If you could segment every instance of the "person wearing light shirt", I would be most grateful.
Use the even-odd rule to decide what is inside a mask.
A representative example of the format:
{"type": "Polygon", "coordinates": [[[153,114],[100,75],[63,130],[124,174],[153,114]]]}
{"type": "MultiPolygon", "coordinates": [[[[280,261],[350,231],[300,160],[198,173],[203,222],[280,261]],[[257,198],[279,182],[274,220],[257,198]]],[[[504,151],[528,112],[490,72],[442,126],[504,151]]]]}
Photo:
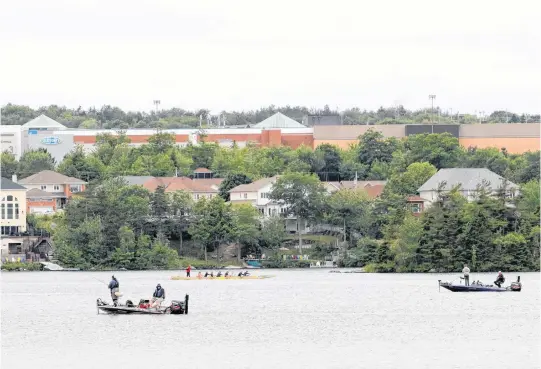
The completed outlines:
{"type": "Polygon", "coordinates": [[[465,284],[467,286],[469,286],[469,276],[470,270],[467,265],[468,264],[465,264],[463,269],[462,272],[464,276],[465,284]]]}

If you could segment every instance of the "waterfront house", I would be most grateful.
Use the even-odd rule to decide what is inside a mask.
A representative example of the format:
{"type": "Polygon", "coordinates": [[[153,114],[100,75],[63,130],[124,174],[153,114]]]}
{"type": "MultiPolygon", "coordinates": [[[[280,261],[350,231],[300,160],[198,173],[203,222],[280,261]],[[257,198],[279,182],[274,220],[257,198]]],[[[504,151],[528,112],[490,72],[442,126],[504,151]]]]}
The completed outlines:
{"type": "Polygon", "coordinates": [[[424,206],[427,207],[438,199],[438,191],[447,192],[460,185],[460,193],[469,201],[475,200],[480,186],[485,186],[488,191],[493,195],[500,191],[505,184],[507,197],[514,197],[517,193],[519,188],[516,184],[485,168],[448,168],[441,169],[421,186],[417,191],[420,197],[425,201],[424,206]]]}
{"type": "Polygon", "coordinates": [[[166,193],[169,193],[177,191],[184,191],[190,193],[195,201],[204,198],[210,199],[218,195],[220,183],[224,180],[221,178],[202,178],[192,179],[188,177],[164,177],[142,176],[123,176],[122,179],[129,185],[136,185],[141,186],[151,192],[155,192],[157,188],[161,186],[164,187],[166,193]]]}
{"type": "Polygon", "coordinates": [[[22,234],[27,231],[26,213],[26,195],[27,189],[14,181],[6,178],[2,177],[0,186],[1,212],[0,220],[1,228],[1,244],[0,253],[3,259],[9,255],[18,255],[22,253],[23,247],[23,239],[22,234]]]}
{"type": "Polygon", "coordinates": [[[87,182],[77,178],[71,177],[49,170],[45,170],[19,180],[18,183],[28,189],[27,213],[52,213],[64,208],[71,197],[75,194],[81,193],[85,190],[87,182]]]}

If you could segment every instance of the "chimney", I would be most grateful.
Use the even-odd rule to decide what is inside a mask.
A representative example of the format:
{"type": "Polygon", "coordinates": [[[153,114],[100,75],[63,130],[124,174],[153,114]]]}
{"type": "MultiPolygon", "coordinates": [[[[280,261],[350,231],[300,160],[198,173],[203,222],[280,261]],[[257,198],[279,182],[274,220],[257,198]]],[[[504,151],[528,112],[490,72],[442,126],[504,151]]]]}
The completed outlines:
{"type": "Polygon", "coordinates": [[[17,183],[17,176],[18,175],[14,174],[12,176],[12,181],[16,183],[17,183]]]}

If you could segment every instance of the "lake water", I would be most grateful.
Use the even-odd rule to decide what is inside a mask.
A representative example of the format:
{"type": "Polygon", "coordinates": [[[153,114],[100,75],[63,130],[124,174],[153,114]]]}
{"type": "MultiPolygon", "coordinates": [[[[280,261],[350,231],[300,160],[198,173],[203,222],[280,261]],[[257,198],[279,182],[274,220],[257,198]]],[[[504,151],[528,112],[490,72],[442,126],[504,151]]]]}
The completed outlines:
{"type": "MultiPolygon", "coordinates": [[[[186,316],[113,316],[97,314],[95,303],[97,297],[109,300],[109,292],[103,282],[108,282],[112,272],[48,272],[2,273],[1,316],[2,369],[163,368],[214,368],[218,369],[267,368],[461,368],[540,369],[540,282],[538,273],[520,273],[524,289],[519,293],[453,293],[443,289],[439,292],[437,279],[450,280],[458,275],[416,274],[336,274],[314,269],[280,271],[270,270],[256,271],[255,274],[273,274],[275,278],[263,280],[225,281],[173,281],[168,278],[176,272],[115,272],[125,298],[150,297],[157,282],[166,288],[167,300],[190,295],[190,313],[186,316]]],[[[471,278],[491,284],[495,274],[474,274],[471,278]]],[[[516,280],[516,274],[506,274],[507,281],[516,280]]]]}

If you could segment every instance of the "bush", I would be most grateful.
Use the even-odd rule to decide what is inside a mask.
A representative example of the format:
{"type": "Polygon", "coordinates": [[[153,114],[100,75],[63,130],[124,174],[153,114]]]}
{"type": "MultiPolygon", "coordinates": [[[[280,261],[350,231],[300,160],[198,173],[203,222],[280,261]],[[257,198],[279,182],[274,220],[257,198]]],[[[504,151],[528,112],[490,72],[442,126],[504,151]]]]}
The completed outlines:
{"type": "Polygon", "coordinates": [[[280,268],[278,269],[285,268],[309,268],[311,263],[310,261],[304,260],[289,260],[272,259],[268,260],[262,261],[262,266],[265,268],[280,268]]]}
{"type": "Polygon", "coordinates": [[[2,264],[1,268],[2,270],[11,271],[39,271],[43,270],[43,266],[41,263],[33,262],[26,263],[18,262],[10,262],[2,264]]]}

